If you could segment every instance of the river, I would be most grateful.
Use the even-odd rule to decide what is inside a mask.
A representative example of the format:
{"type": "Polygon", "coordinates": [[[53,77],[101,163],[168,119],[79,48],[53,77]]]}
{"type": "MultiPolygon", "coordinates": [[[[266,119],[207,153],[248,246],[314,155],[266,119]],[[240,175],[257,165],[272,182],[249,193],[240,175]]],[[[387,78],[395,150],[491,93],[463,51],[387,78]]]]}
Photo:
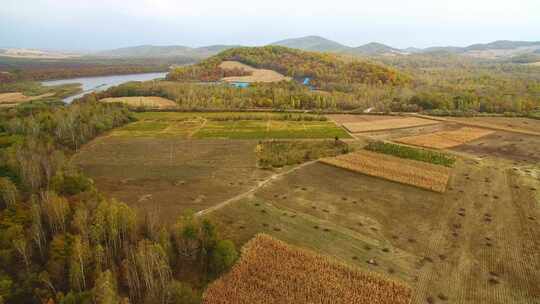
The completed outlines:
{"type": "Polygon", "coordinates": [[[41,82],[45,86],[51,86],[75,83],[81,83],[83,92],[78,94],[67,97],[62,100],[66,103],[71,103],[75,99],[81,97],[86,94],[92,92],[104,90],[110,87],[133,81],[144,81],[166,77],[167,72],[159,72],[157,73],[150,73],[134,74],[118,75],[87,77],[65,79],[45,81],[41,82]]]}

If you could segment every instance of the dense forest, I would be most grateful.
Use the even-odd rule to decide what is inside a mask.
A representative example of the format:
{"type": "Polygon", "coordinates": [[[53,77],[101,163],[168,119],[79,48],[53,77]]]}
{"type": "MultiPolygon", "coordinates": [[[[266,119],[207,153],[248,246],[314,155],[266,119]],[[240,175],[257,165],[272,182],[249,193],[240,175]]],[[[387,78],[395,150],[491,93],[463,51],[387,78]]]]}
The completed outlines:
{"type": "Polygon", "coordinates": [[[162,226],[155,212],[138,213],[123,203],[105,197],[93,186],[93,182],[71,165],[69,159],[72,153],[99,134],[134,120],[129,111],[121,106],[89,102],[66,106],[51,107],[45,104],[30,107],[24,106],[0,111],[0,303],[100,303],[199,303],[201,287],[232,265],[237,255],[233,242],[220,239],[216,228],[211,222],[194,218],[190,213],[183,215],[173,226],[162,226]],[[179,279],[185,271],[196,273],[200,276],[188,283],[179,279]]]}
{"type": "Polygon", "coordinates": [[[409,77],[392,69],[365,61],[358,60],[347,62],[340,59],[336,54],[309,52],[278,46],[267,46],[265,47],[249,47],[229,49],[199,63],[191,66],[177,68],[169,74],[168,79],[179,81],[217,81],[224,77],[225,71],[218,66],[221,62],[227,60],[238,61],[257,68],[271,69],[296,79],[311,78],[313,86],[325,90],[348,90],[355,84],[385,84],[394,85],[403,84],[409,81],[409,77]]]}
{"type": "Polygon", "coordinates": [[[449,72],[447,78],[437,73],[425,77],[431,79],[415,86],[356,85],[351,92],[313,90],[296,82],[262,83],[253,84],[247,88],[238,89],[224,84],[200,84],[185,82],[162,81],[158,82],[134,82],[125,84],[85,97],[84,100],[96,100],[108,97],[137,96],[159,96],[174,100],[182,110],[233,109],[263,108],[281,110],[292,109],[303,110],[348,111],[362,111],[371,107],[378,112],[425,112],[436,115],[477,115],[482,113],[516,115],[537,115],[540,105],[540,85],[537,81],[506,78],[500,75],[479,75],[471,74],[466,77],[460,77],[449,72]]]}

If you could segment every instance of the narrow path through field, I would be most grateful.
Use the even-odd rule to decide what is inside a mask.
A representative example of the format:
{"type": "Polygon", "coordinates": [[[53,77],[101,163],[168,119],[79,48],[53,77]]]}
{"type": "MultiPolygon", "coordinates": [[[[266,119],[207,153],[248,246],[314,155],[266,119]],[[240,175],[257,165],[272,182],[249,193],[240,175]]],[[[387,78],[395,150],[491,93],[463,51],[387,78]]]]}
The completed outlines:
{"type": "Polygon", "coordinates": [[[237,201],[246,197],[268,184],[293,172],[304,167],[313,164],[319,160],[313,160],[299,165],[284,172],[278,173],[272,175],[266,179],[260,182],[254,187],[245,192],[244,192],[211,207],[197,212],[194,216],[199,216],[210,213],[223,207],[233,202],[237,201]]]}
{"type": "Polygon", "coordinates": [[[194,130],[188,135],[188,139],[190,139],[199,131],[203,128],[204,128],[208,120],[203,118],[203,121],[199,127],[198,127],[194,130]]]}

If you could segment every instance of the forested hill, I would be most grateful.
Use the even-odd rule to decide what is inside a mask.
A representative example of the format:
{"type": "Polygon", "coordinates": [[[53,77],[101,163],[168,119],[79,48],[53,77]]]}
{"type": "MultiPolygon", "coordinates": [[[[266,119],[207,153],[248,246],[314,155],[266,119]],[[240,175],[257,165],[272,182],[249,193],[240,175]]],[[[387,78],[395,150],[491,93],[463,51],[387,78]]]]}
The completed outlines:
{"type": "Polygon", "coordinates": [[[179,81],[217,81],[225,76],[230,76],[231,71],[224,71],[219,66],[220,62],[228,60],[237,61],[258,68],[271,69],[301,81],[304,77],[310,77],[314,86],[324,89],[343,89],[356,84],[378,84],[399,85],[411,81],[408,76],[390,68],[380,65],[360,60],[344,61],[337,55],[325,53],[310,52],[278,46],[266,46],[264,47],[248,47],[229,49],[205,60],[195,65],[177,68],[169,73],[168,79],[179,81]]]}

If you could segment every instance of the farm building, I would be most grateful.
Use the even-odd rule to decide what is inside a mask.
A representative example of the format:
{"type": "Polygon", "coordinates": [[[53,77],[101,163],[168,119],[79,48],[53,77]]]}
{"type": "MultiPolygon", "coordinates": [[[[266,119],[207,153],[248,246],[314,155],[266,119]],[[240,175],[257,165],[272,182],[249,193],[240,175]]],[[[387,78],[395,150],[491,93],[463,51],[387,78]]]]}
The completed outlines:
{"type": "Polygon", "coordinates": [[[238,88],[247,88],[249,86],[249,82],[230,82],[230,86],[231,85],[238,88]]]}

